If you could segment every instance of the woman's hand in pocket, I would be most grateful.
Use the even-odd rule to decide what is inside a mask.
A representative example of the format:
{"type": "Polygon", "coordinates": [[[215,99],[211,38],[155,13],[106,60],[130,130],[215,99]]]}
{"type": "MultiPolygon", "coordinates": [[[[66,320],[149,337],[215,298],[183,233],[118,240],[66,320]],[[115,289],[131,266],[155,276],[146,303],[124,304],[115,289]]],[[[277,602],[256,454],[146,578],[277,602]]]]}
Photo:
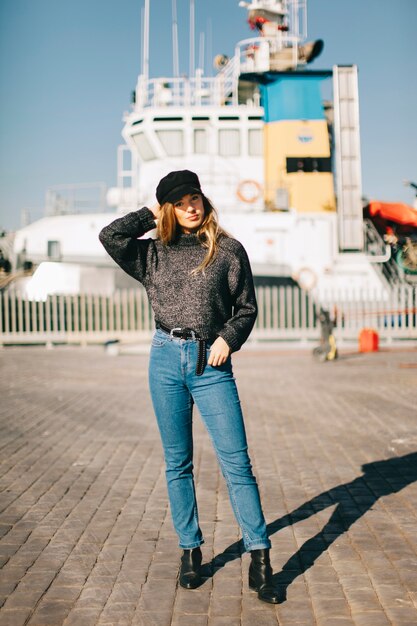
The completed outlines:
{"type": "Polygon", "coordinates": [[[228,345],[224,339],[219,336],[213,343],[210,350],[210,355],[208,359],[208,364],[215,367],[224,364],[230,355],[230,349],[228,345]]]}

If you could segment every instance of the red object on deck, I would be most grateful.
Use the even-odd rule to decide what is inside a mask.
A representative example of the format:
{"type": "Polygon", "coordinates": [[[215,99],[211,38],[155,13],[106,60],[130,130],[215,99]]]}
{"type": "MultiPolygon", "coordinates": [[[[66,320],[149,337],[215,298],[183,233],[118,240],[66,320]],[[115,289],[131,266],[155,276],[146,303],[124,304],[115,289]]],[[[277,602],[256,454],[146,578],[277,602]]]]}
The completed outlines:
{"type": "Polygon", "coordinates": [[[417,228],[417,210],[413,209],[411,206],[404,203],[390,203],[375,201],[370,201],[367,207],[367,211],[370,217],[375,217],[390,222],[410,226],[417,228]]]}
{"type": "Polygon", "coordinates": [[[371,328],[364,328],[360,331],[359,338],[359,352],[363,353],[366,352],[374,352],[378,351],[379,347],[379,337],[378,332],[371,328]]]}

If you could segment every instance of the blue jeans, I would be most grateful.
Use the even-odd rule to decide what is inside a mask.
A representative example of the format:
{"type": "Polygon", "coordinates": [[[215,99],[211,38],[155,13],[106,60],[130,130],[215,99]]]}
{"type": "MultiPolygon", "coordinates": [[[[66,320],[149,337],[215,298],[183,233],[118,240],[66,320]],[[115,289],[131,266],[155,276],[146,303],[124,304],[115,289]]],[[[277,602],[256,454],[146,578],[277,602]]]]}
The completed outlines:
{"type": "Polygon", "coordinates": [[[158,328],[153,338],[150,357],[149,372],[150,391],[163,445],[166,467],[166,477],[173,523],[179,538],[179,546],[185,550],[200,546],[204,541],[199,524],[193,472],[192,408],[195,402],[211,439],[223,474],[226,480],[234,513],[241,529],[245,550],[250,550],[271,547],[261,506],[258,488],[252,469],[247,449],[247,443],[243,417],[230,359],[222,366],[214,367],[207,365],[202,376],[196,376],[195,371],[198,347],[197,341],[174,338],[158,328]]]}

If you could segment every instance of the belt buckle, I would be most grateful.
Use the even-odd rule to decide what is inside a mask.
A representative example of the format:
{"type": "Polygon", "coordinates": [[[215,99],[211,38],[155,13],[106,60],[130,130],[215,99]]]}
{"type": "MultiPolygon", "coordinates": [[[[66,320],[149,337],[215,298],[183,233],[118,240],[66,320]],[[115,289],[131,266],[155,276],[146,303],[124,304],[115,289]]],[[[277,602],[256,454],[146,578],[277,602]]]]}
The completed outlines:
{"type": "Polygon", "coordinates": [[[185,339],[190,338],[194,340],[196,339],[195,333],[192,329],[177,327],[170,330],[170,336],[171,338],[175,337],[185,339]],[[180,335],[176,335],[173,333],[180,333],[180,335]]]}

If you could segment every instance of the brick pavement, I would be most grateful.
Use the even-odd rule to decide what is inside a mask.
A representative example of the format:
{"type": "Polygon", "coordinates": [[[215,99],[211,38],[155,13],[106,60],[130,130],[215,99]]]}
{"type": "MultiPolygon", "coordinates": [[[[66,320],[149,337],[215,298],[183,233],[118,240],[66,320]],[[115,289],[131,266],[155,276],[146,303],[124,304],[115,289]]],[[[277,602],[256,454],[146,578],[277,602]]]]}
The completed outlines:
{"type": "Polygon", "coordinates": [[[261,603],[247,587],[248,555],[241,556],[239,533],[209,440],[198,418],[195,427],[195,466],[201,523],[206,539],[203,551],[207,579],[201,588],[192,592],[177,587],[179,550],[168,512],[161,449],[147,390],[147,355],[108,356],[101,348],[60,347],[50,351],[36,347],[2,349],[1,354],[1,425],[0,610],[0,626],[93,626],[127,625],[142,626],[415,626],[417,622],[417,350],[344,356],[336,363],[318,364],[306,353],[245,350],[235,356],[234,363],[246,419],[250,447],[273,544],[272,555],[276,583],[282,590],[282,603],[276,607],[261,603]]]}

